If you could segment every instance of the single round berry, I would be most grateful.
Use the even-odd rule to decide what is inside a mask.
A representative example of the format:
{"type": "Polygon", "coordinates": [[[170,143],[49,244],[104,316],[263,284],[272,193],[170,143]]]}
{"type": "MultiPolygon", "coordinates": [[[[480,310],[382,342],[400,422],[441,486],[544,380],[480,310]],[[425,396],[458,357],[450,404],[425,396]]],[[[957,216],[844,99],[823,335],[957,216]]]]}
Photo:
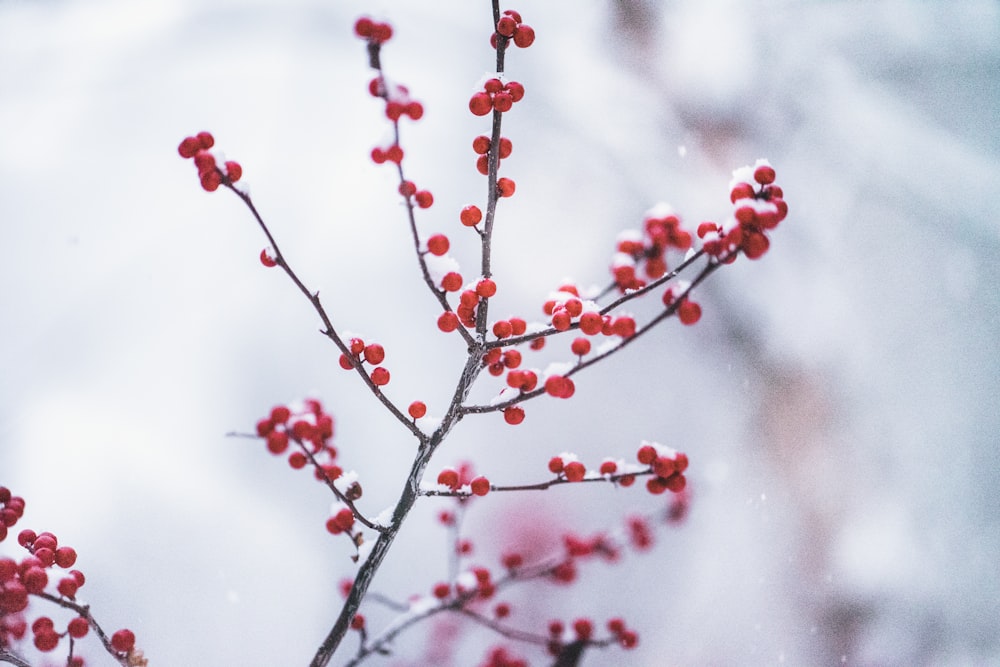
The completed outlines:
{"type": "Polygon", "coordinates": [[[568,481],[573,482],[577,482],[584,479],[586,472],[585,466],[580,461],[572,461],[564,466],[563,471],[562,471],[568,481]]]}
{"type": "Polygon", "coordinates": [[[450,247],[450,243],[448,237],[443,234],[436,234],[427,239],[427,248],[430,253],[436,256],[441,256],[447,253],[450,247]]]}
{"type": "Polygon", "coordinates": [[[374,369],[371,373],[371,381],[377,386],[384,386],[388,384],[390,380],[390,372],[384,368],[380,366],[374,369]]]}
{"type": "Polygon", "coordinates": [[[484,278],[477,283],[476,290],[477,295],[483,298],[489,298],[495,295],[497,290],[496,284],[492,279],[484,278]]]}
{"type": "Polygon", "coordinates": [[[490,490],[490,483],[488,479],[482,476],[478,476],[470,482],[470,488],[473,494],[479,496],[484,496],[488,494],[490,490]]]}
{"type": "Polygon", "coordinates": [[[426,190],[415,192],[414,199],[419,207],[425,209],[432,206],[434,199],[432,193],[426,190]]]}
{"type": "Polygon", "coordinates": [[[768,185],[774,182],[776,176],[775,171],[770,165],[761,165],[756,168],[754,172],[754,180],[763,185],[768,185]]]}
{"type": "Polygon", "coordinates": [[[491,96],[485,92],[476,92],[471,98],[469,102],[469,108],[472,113],[477,116],[483,116],[488,114],[492,111],[493,103],[491,96]]]}
{"type": "Polygon", "coordinates": [[[701,309],[700,305],[687,299],[686,299],[677,307],[677,314],[683,325],[693,325],[701,318],[701,309]]]}
{"type": "Polygon", "coordinates": [[[68,628],[69,634],[74,638],[79,639],[87,635],[89,631],[89,623],[84,617],[77,617],[69,621],[68,628]]]}
{"type": "Polygon", "coordinates": [[[454,331],[458,328],[459,324],[458,316],[453,311],[446,311],[440,315],[437,321],[437,325],[440,330],[446,333],[454,331]]]}
{"type": "Polygon", "coordinates": [[[504,177],[497,180],[497,188],[498,194],[502,197],[510,197],[515,193],[516,186],[515,182],[511,179],[504,177]]]}
{"type": "Polygon", "coordinates": [[[374,365],[381,364],[385,357],[385,351],[383,346],[376,343],[365,346],[363,354],[366,361],[374,365]]]}
{"type": "Polygon", "coordinates": [[[460,479],[457,471],[450,468],[445,468],[438,474],[437,483],[448,487],[453,490],[457,489],[460,484],[460,479]]]}
{"type": "Polygon", "coordinates": [[[513,39],[515,45],[521,48],[526,48],[533,44],[535,37],[535,32],[531,27],[525,24],[519,24],[514,32],[513,39]]]}
{"type": "Polygon", "coordinates": [[[456,292],[461,289],[463,281],[462,276],[456,272],[449,272],[443,276],[441,283],[443,289],[448,292],[456,292]]]}
{"type": "Polygon", "coordinates": [[[126,629],[122,629],[115,632],[111,638],[111,644],[115,651],[126,653],[132,650],[135,644],[135,637],[133,631],[126,629]]]}
{"type": "Polygon", "coordinates": [[[426,404],[421,401],[414,401],[409,405],[408,410],[409,415],[415,420],[424,417],[427,411],[426,404]]]}
{"type": "Polygon", "coordinates": [[[496,32],[505,37],[512,37],[515,33],[518,23],[511,17],[506,15],[501,17],[496,26],[496,32]]]}
{"type": "Polygon", "coordinates": [[[506,422],[511,425],[517,425],[523,422],[525,415],[524,410],[518,406],[509,406],[502,411],[506,422]]]}
{"type": "Polygon", "coordinates": [[[585,338],[575,338],[571,345],[572,352],[578,356],[583,356],[589,353],[591,349],[591,344],[589,340],[585,338]]]}
{"type": "Polygon", "coordinates": [[[483,216],[482,212],[478,206],[470,205],[463,208],[460,214],[460,219],[463,225],[471,227],[476,225],[482,220],[483,216]]]}

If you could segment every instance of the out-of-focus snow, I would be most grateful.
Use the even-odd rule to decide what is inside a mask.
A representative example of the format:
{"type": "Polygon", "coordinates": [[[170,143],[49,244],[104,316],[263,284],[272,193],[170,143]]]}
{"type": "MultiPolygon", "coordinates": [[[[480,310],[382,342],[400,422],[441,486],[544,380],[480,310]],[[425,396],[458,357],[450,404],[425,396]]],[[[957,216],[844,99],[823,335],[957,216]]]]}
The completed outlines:
{"type": "MultiPolygon", "coordinates": [[[[543,610],[512,589],[516,622],[538,631],[549,618],[624,616],[642,637],[628,664],[845,664],[986,664],[1000,660],[997,617],[1000,496],[996,398],[1000,393],[1000,231],[993,203],[1000,186],[1000,9],[995,2],[723,0],[606,0],[567,8],[556,2],[517,7],[539,36],[532,48],[508,52],[507,73],[528,91],[504,121],[515,148],[501,169],[517,181],[517,194],[500,204],[494,245],[495,313],[539,321],[545,296],[569,274],[582,284],[603,284],[619,231],[639,226],[652,203],[668,199],[689,227],[727,215],[731,169],[767,154],[791,208],[763,260],[728,266],[697,291],[705,315],[693,329],[669,322],[605,364],[576,375],[573,399],[529,401],[524,424],[509,428],[498,414],[465,417],[431,467],[470,458],[495,485],[540,481],[551,455],[570,448],[586,461],[632,456],[644,437],[688,453],[692,509],[684,527],[657,533],[657,548],[613,566],[587,566],[577,587],[553,588],[543,610]]],[[[355,16],[371,12],[396,28],[382,62],[427,110],[420,123],[403,122],[406,176],[434,193],[434,207],[417,213],[421,233],[446,232],[467,278],[479,271],[477,235],[459,225],[458,210],[486,198],[470,141],[489,126],[467,112],[468,95],[491,61],[488,2],[236,2],[0,1],[0,215],[6,252],[0,267],[0,481],[28,499],[24,526],[53,532],[78,550],[88,581],[80,595],[108,627],[130,626],[155,665],[304,664],[328,629],[339,604],[338,579],[353,574],[352,546],[325,533],[330,491],[253,441],[224,434],[248,430],[276,404],[313,394],[334,414],[342,466],[362,473],[361,509],[374,515],[397,497],[417,443],[342,369],[311,308],[280,272],[261,268],[257,254],[268,243],[230,192],[202,193],[193,166],[174,150],[184,136],[205,129],[243,170],[282,250],[343,329],[363,330],[386,347],[390,396],[402,406],[417,398],[442,415],[462,366],[463,342],[435,329],[438,306],[421,284],[392,169],[370,164],[369,149],[392,140],[378,102],[369,96],[366,49],[350,32],[355,16]]],[[[498,493],[471,502],[463,524],[486,565],[514,538],[558,548],[559,530],[604,530],[629,510],[661,504],[642,490],[571,484],[518,500],[498,493]]],[[[401,601],[448,575],[449,544],[433,516],[453,500],[423,499],[374,586],[401,601]]],[[[567,338],[553,337],[528,367],[571,361],[567,338]]],[[[471,629],[458,663],[475,664],[493,638],[471,629]]],[[[419,656],[420,630],[399,638],[399,656],[419,656]]],[[[501,380],[484,377],[481,396],[494,396],[501,380]]],[[[376,628],[392,614],[365,609],[376,628]]]]}

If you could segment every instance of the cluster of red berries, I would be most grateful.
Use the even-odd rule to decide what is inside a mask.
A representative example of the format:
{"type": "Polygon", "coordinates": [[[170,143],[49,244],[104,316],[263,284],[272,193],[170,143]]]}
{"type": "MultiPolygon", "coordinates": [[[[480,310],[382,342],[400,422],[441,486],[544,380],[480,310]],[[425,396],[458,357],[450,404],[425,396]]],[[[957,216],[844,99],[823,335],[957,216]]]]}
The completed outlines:
{"type": "Polygon", "coordinates": [[[697,233],[707,254],[732,262],[736,259],[736,252],[740,251],[750,259],[758,259],[766,253],[770,244],[766,232],[774,228],[787,216],[788,208],[781,188],[774,184],[776,173],[766,160],[758,160],[753,167],[748,166],[734,171],[730,189],[730,198],[734,208],[732,216],[721,225],[713,222],[705,222],[698,226],[697,233]]]}
{"type": "Polygon", "coordinates": [[[576,324],[581,332],[589,336],[601,335],[608,336],[616,335],[627,339],[636,333],[636,324],[634,318],[629,315],[614,316],[610,315],[601,315],[595,303],[583,300],[577,287],[571,284],[564,284],[543,305],[543,312],[551,318],[551,326],[558,331],[567,331],[576,324]]]}
{"type": "Polygon", "coordinates": [[[469,102],[469,109],[475,116],[484,116],[495,110],[502,113],[510,110],[514,103],[518,102],[523,98],[525,91],[523,85],[515,81],[504,82],[495,76],[486,80],[482,85],[482,89],[473,94],[469,102]]]}
{"type": "MultiPolygon", "coordinates": [[[[468,601],[475,600],[488,600],[496,594],[496,585],[493,580],[490,570],[484,567],[474,567],[467,571],[459,574],[454,583],[439,582],[432,587],[432,596],[439,600],[446,600],[455,597],[468,601]]],[[[509,605],[507,611],[509,615],[509,605]]]]}
{"type": "MultiPolygon", "coordinates": [[[[476,315],[480,300],[493,297],[497,291],[496,282],[489,278],[481,278],[473,288],[465,289],[460,295],[458,305],[454,311],[446,311],[439,316],[437,324],[439,329],[444,332],[451,332],[457,329],[459,325],[469,328],[474,328],[476,324],[476,315]]],[[[442,288],[446,291],[456,291],[461,288],[461,275],[454,272],[449,272],[442,278],[442,288]]]]}
{"type": "Polygon", "coordinates": [[[646,213],[643,232],[632,230],[621,233],[617,241],[616,253],[613,258],[611,270],[616,285],[621,292],[642,288],[647,282],[636,274],[640,265],[646,277],[654,280],[663,276],[668,268],[665,258],[666,251],[671,248],[684,252],[691,248],[692,239],[691,234],[682,228],[680,218],[665,205],[661,205],[646,213]]]}
{"type": "Polygon", "coordinates": [[[485,661],[481,663],[479,667],[528,667],[529,663],[523,659],[511,654],[508,649],[502,646],[498,646],[490,649],[485,657],[485,661]]]}
{"type": "MultiPolygon", "coordinates": [[[[479,135],[473,140],[472,147],[477,156],[476,165],[478,171],[483,175],[488,175],[489,156],[489,152],[492,146],[491,139],[484,135],[479,135]]],[[[501,161],[512,155],[512,141],[505,137],[501,137],[499,141],[498,152],[498,157],[501,161]]],[[[470,223],[466,217],[475,217],[471,212],[467,215],[464,208],[461,218],[463,224],[467,226],[474,226],[479,220],[470,223]]]]}
{"type": "Polygon", "coordinates": [[[676,307],[675,311],[680,321],[685,325],[694,325],[701,317],[702,311],[700,305],[692,300],[687,295],[681,296],[688,288],[690,284],[685,281],[678,281],[666,289],[662,298],[663,304],[668,307],[674,307],[676,303],[676,307]],[[679,303],[676,302],[679,297],[681,299],[679,303]]]}
{"type": "Polygon", "coordinates": [[[414,121],[420,120],[424,113],[423,105],[418,101],[411,99],[407,87],[396,84],[390,86],[381,75],[370,80],[368,87],[369,93],[374,97],[385,99],[385,115],[392,123],[397,123],[403,116],[407,116],[414,121]]]}
{"type": "Polygon", "coordinates": [[[23,498],[13,495],[11,491],[6,487],[0,486],[0,541],[4,540],[8,533],[8,529],[13,527],[23,515],[25,506],[25,502],[23,498]]]}
{"type": "Polygon", "coordinates": [[[302,450],[292,450],[288,457],[289,465],[294,469],[300,469],[306,466],[309,461],[306,451],[310,453],[317,462],[316,478],[321,481],[338,479],[343,471],[336,463],[337,451],[331,442],[334,434],[334,418],[324,410],[321,403],[314,399],[306,399],[303,410],[294,412],[288,406],[280,405],[273,408],[268,417],[261,419],[256,426],[257,435],[265,440],[268,451],[275,455],[283,455],[289,448],[290,441],[302,446],[302,450]]]}
{"type": "Polygon", "coordinates": [[[374,366],[369,375],[373,384],[377,386],[383,386],[388,384],[390,380],[390,371],[379,365],[385,360],[385,351],[383,345],[376,343],[366,344],[363,339],[355,337],[350,339],[349,344],[350,355],[341,353],[338,364],[345,370],[351,370],[362,364],[367,363],[374,366]]]}
{"type": "MultiPolygon", "coordinates": [[[[635,648],[638,644],[638,634],[627,627],[621,618],[611,618],[606,625],[608,630],[619,644],[624,648],[629,649],[635,648]]],[[[548,629],[550,640],[548,646],[549,653],[554,656],[560,655],[570,639],[568,635],[568,629],[562,621],[558,620],[549,621],[548,629]]],[[[593,620],[583,617],[574,620],[570,626],[572,630],[572,641],[585,642],[594,641],[595,628],[593,620]]]]}
{"type": "Polygon", "coordinates": [[[215,143],[214,137],[211,133],[203,131],[194,136],[189,136],[182,140],[178,148],[179,155],[186,159],[190,158],[194,160],[203,189],[210,192],[215,191],[221,184],[231,184],[239,181],[242,175],[242,168],[239,163],[232,161],[224,161],[221,168],[218,163],[219,159],[211,150],[215,143]]]}
{"type": "Polygon", "coordinates": [[[390,40],[393,34],[392,26],[387,23],[379,22],[375,21],[368,17],[361,17],[356,22],[354,28],[355,34],[359,37],[365,39],[371,43],[382,44],[390,40]]]}
{"type": "Polygon", "coordinates": [[[437,478],[437,483],[448,488],[452,492],[466,491],[477,496],[485,496],[491,491],[491,485],[488,479],[481,475],[474,475],[472,467],[468,464],[462,464],[458,468],[446,467],[440,471],[437,478]]]}
{"type": "Polygon", "coordinates": [[[340,506],[326,522],[326,527],[329,533],[335,535],[351,531],[355,523],[355,516],[352,510],[346,506],[340,506]]]}
{"type": "Polygon", "coordinates": [[[643,443],[637,452],[638,463],[649,466],[649,471],[656,475],[647,480],[647,489],[650,493],[660,494],[668,490],[675,493],[682,491],[686,485],[686,479],[683,474],[689,464],[688,455],[656,443],[643,443]]]}
{"type": "Polygon", "coordinates": [[[495,49],[502,41],[502,48],[506,49],[511,41],[519,48],[527,48],[535,41],[535,32],[530,26],[522,22],[522,17],[519,12],[512,10],[505,10],[496,25],[496,29],[490,38],[490,45],[495,49]]]}

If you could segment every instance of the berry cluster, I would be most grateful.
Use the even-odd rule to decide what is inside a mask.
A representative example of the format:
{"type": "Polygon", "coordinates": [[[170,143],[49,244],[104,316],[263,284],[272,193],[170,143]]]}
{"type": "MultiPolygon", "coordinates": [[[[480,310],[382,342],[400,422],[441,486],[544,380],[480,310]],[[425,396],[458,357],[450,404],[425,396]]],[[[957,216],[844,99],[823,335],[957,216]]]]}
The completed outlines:
{"type": "Polygon", "coordinates": [[[490,44],[492,48],[506,49],[511,41],[519,48],[527,48],[535,41],[535,33],[532,27],[523,22],[520,12],[512,10],[505,10],[496,25],[496,31],[490,36],[490,44]]]}
{"type": "Polygon", "coordinates": [[[612,259],[611,270],[617,288],[622,292],[639,289],[646,285],[646,281],[638,276],[637,271],[641,267],[646,277],[654,280],[662,277],[667,271],[668,267],[665,258],[666,251],[671,248],[685,252],[691,247],[692,239],[691,234],[682,228],[680,219],[666,204],[661,204],[648,212],[645,217],[643,231],[629,230],[623,232],[619,235],[615,254],[612,259]]]}
{"type": "Polygon", "coordinates": [[[217,190],[220,185],[231,185],[239,181],[242,175],[242,168],[239,163],[225,160],[211,150],[216,143],[211,133],[203,131],[193,136],[189,136],[182,140],[178,148],[179,155],[186,159],[190,158],[194,160],[203,189],[210,192],[217,190]]]}
{"type": "Polygon", "coordinates": [[[336,463],[337,451],[332,442],[334,431],[334,418],[324,410],[321,403],[314,399],[307,399],[302,409],[294,411],[283,404],[272,408],[269,416],[258,421],[256,427],[256,434],[265,440],[268,451],[275,455],[283,455],[289,448],[289,444],[293,442],[299,447],[288,454],[289,465],[294,469],[303,469],[310,461],[314,462],[316,479],[323,481],[331,481],[340,477],[344,471],[336,463]]]}
{"type": "MultiPolygon", "coordinates": [[[[478,156],[476,160],[476,169],[483,175],[489,175],[489,157],[492,147],[492,142],[490,138],[484,135],[479,135],[473,141],[472,146],[474,151],[478,156]]],[[[482,219],[482,213],[476,206],[470,206],[463,209],[460,218],[463,225],[474,226],[482,219]]],[[[497,150],[498,162],[512,155],[513,146],[512,141],[505,137],[500,137],[497,150]]]]}
{"type": "MultiPolygon", "coordinates": [[[[73,655],[73,640],[81,639],[88,635],[91,627],[97,627],[89,613],[89,609],[76,603],[77,592],[85,584],[85,575],[80,571],[72,568],[77,560],[77,553],[72,547],[60,545],[56,536],[50,532],[37,533],[29,528],[18,532],[17,543],[29,553],[19,561],[6,557],[0,558],[0,649],[9,647],[26,637],[28,626],[22,614],[29,606],[29,595],[44,596],[50,600],[57,596],[60,606],[76,611],[78,615],[70,619],[62,631],[56,629],[56,622],[48,616],[39,616],[31,623],[32,643],[40,652],[53,652],[64,637],[71,637],[70,653],[65,663],[71,667],[84,667],[83,657],[73,655]],[[67,570],[66,574],[58,577],[54,593],[47,592],[53,567],[67,570]]],[[[23,514],[25,503],[23,499],[13,495],[8,488],[0,486],[0,542],[7,537],[8,531],[23,514]]],[[[146,664],[141,653],[134,650],[135,637],[131,630],[122,629],[113,634],[106,646],[117,658],[129,660],[128,664],[139,666],[146,664]]]]}
{"type": "Polygon", "coordinates": [[[393,30],[390,24],[382,22],[375,21],[368,17],[361,17],[355,22],[354,31],[357,36],[367,40],[371,43],[382,44],[390,40],[393,34],[393,30]]]}
{"type": "Polygon", "coordinates": [[[475,476],[472,467],[467,463],[463,463],[456,468],[447,467],[438,472],[437,483],[452,492],[456,492],[478,496],[485,496],[491,491],[491,484],[486,477],[479,475],[475,476]]]}
{"type": "Polygon", "coordinates": [[[733,214],[724,223],[705,222],[699,225],[697,232],[706,253],[725,261],[734,261],[737,251],[741,251],[750,259],[758,259],[766,253],[770,245],[766,232],[774,228],[787,216],[788,208],[783,198],[783,189],[774,184],[776,173],[767,160],[760,159],[752,167],[748,166],[735,170],[730,185],[730,199],[733,205],[733,214]]]}
{"type": "Polygon", "coordinates": [[[515,103],[523,99],[525,91],[523,85],[515,81],[505,82],[498,78],[492,77],[484,81],[480,90],[474,93],[469,101],[469,109],[475,116],[484,116],[495,110],[501,113],[509,111],[515,103]]]}
{"type": "Polygon", "coordinates": [[[376,343],[366,344],[362,338],[354,337],[349,340],[349,350],[350,354],[342,353],[339,358],[339,365],[345,370],[352,370],[366,363],[374,367],[370,372],[369,376],[373,384],[380,387],[390,383],[390,371],[379,365],[385,360],[385,351],[383,345],[376,343]]]}

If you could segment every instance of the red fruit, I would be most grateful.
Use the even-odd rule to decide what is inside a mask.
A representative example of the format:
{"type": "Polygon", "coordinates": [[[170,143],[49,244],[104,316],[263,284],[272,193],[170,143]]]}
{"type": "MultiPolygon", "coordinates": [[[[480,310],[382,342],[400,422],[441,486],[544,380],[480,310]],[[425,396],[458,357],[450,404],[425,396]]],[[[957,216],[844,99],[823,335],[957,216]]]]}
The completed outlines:
{"type": "Polygon", "coordinates": [[[512,10],[505,10],[503,13],[504,16],[509,16],[515,20],[518,24],[522,22],[522,17],[518,11],[512,10]]]}
{"type": "Polygon", "coordinates": [[[73,548],[64,546],[58,548],[55,552],[55,563],[62,568],[68,568],[75,564],[77,558],[77,554],[73,548]]]}
{"type": "Polygon", "coordinates": [[[366,361],[374,365],[381,364],[385,357],[385,352],[382,345],[373,343],[365,347],[363,354],[366,361]]]}
{"type": "Polygon", "coordinates": [[[483,215],[481,210],[476,205],[470,205],[463,208],[460,214],[460,219],[463,225],[471,227],[479,223],[482,219],[483,215]]]}
{"type": "Polygon", "coordinates": [[[764,255],[768,249],[770,244],[768,239],[763,233],[755,232],[744,235],[741,247],[748,259],[757,259],[764,255]]]}
{"type": "Polygon", "coordinates": [[[201,176],[200,181],[203,189],[209,192],[215,192],[221,184],[222,178],[219,172],[213,170],[205,173],[201,176]]]}
{"type": "Polygon", "coordinates": [[[226,161],[224,164],[227,177],[230,182],[234,183],[240,180],[242,176],[242,168],[240,164],[234,161],[226,161]]]}
{"type": "Polygon", "coordinates": [[[493,95],[501,91],[504,87],[503,83],[499,79],[495,78],[492,78],[487,80],[484,84],[484,89],[487,94],[493,95]]]}
{"type": "Polygon", "coordinates": [[[48,577],[44,569],[38,566],[33,566],[28,568],[22,573],[21,580],[28,593],[37,594],[43,592],[48,582],[48,577]]]}
{"type": "Polygon", "coordinates": [[[660,477],[653,477],[647,480],[647,489],[651,494],[658,495],[664,493],[667,488],[665,479],[660,477]]]}
{"type": "Polygon", "coordinates": [[[449,597],[451,593],[451,587],[448,583],[440,582],[435,584],[432,590],[434,597],[441,599],[445,599],[449,597]]]}
{"type": "Polygon", "coordinates": [[[602,317],[599,313],[592,311],[581,313],[579,321],[579,326],[582,333],[589,335],[595,335],[601,332],[603,325],[602,317]]]}
{"type": "Polygon", "coordinates": [[[739,183],[734,185],[731,191],[730,196],[731,202],[734,203],[741,199],[754,198],[754,190],[753,186],[747,183],[739,183]]]}
{"type": "Polygon", "coordinates": [[[59,640],[59,635],[50,629],[40,632],[34,636],[34,644],[39,651],[45,652],[49,652],[53,650],[58,646],[59,640]]]}
{"type": "Polygon", "coordinates": [[[562,472],[564,468],[564,463],[562,458],[557,456],[550,459],[548,463],[548,470],[554,474],[558,474],[562,472]]]}
{"type": "Polygon", "coordinates": [[[477,283],[476,290],[477,295],[483,298],[489,298],[495,295],[497,290],[495,282],[488,278],[484,278],[477,283]]]}
{"type": "Polygon", "coordinates": [[[414,199],[419,207],[425,209],[432,206],[434,199],[432,193],[426,190],[415,192],[414,199]]]}
{"type": "Polygon", "coordinates": [[[355,518],[351,509],[344,507],[339,510],[336,515],[332,518],[336,525],[344,532],[349,531],[353,526],[355,522],[355,518]]]}
{"type": "Polygon", "coordinates": [[[455,491],[460,485],[460,479],[457,471],[451,468],[444,468],[439,474],[437,480],[438,484],[446,486],[455,491]]]}
{"type": "Polygon", "coordinates": [[[554,313],[552,317],[552,327],[558,331],[566,331],[572,326],[571,317],[567,311],[563,310],[554,313]]]}
{"type": "Polygon", "coordinates": [[[87,635],[89,631],[89,625],[86,619],[82,617],[77,617],[69,621],[68,627],[68,631],[71,636],[77,639],[81,638],[87,635]]]}
{"type": "Polygon", "coordinates": [[[583,480],[586,473],[586,469],[584,465],[578,461],[572,461],[564,466],[563,472],[567,480],[571,482],[577,482],[583,480]]]}
{"type": "Polygon", "coordinates": [[[454,331],[459,327],[459,320],[456,314],[451,311],[446,311],[440,315],[437,321],[437,325],[440,330],[446,333],[454,331]]]}
{"type": "Polygon", "coordinates": [[[607,475],[614,474],[617,470],[617,465],[615,461],[609,460],[604,460],[599,468],[599,472],[603,475],[607,475]]]}
{"type": "Polygon", "coordinates": [[[471,98],[469,102],[469,108],[472,113],[477,116],[483,116],[489,114],[493,107],[493,102],[491,96],[485,92],[476,92],[471,98]]]}
{"type": "Polygon", "coordinates": [[[285,406],[277,406],[272,409],[270,416],[270,421],[275,424],[285,424],[290,418],[290,410],[285,406]]]}
{"type": "Polygon", "coordinates": [[[74,599],[78,588],[76,581],[71,576],[60,580],[57,585],[58,592],[63,596],[70,599],[74,599]]]}
{"type": "Polygon", "coordinates": [[[377,164],[383,164],[387,159],[385,151],[379,147],[376,147],[372,149],[370,156],[373,162],[377,164]]]}
{"type": "MultiPolygon", "coordinates": [[[[494,610],[494,616],[499,619],[505,618],[509,616],[511,612],[511,608],[509,604],[504,602],[502,602],[495,605],[494,610]]],[[[513,663],[506,662],[502,664],[511,664],[513,663]]]]}
{"type": "Polygon", "coordinates": [[[503,36],[508,38],[513,36],[517,27],[517,22],[511,17],[506,15],[501,17],[496,26],[496,32],[503,36]]]}
{"type": "Polygon", "coordinates": [[[385,108],[385,114],[388,119],[394,122],[398,121],[404,111],[404,105],[395,101],[387,101],[385,108]]]}
{"type": "Polygon", "coordinates": [[[425,404],[421,401],[414,401],[409,405],[408,410],[409,415],[414,419],[419,419],[425,416],[427,409],[425,404]]]}
{"type": "Polygon", "coordinates": [[[449,272],[442,277],[441,285],[444,290],[450,292],[455,292],[461,289],[463,281],[461,275],[455,272],[449,272]]]}
{"type": "Polygon", "coordinates": [[[497,188],[498,194],[502,197],[509,197],[514,194],[516,187],[515,182],[511,179],[504,177],[497,180],[497,188]]]}
{"type": "Polygon", "coordinates": [[[339,365],[345,370],[350,370],[354,368],[354,363],[351,358],[344,354],[341,354],[339,358],[339,365]]]}
{"type": "Polygon", "coordinates": [[[420,120],[424,113],[424,109],[421,103],[414,101],[408,103],[405,107],[403,112],[414,121],[420,120]]]}
{"type": "Polygon", "coordinates": [[[404,150],[398,145],[391,145],[385,152],[385,159],[395,163],[400,164],[404,156],[404,150]]]}
{"type": "Polygon", "coordinates": [[[768,185],[774,182],[776,175],[774,169],[768,165],[761,165],[754,170],[754,178],[760,185],[768,185]]]}
{"type": "Polygon", "coordinates": [[[495,336],[499,339],[510,337],[512,334],[512,327],[509,321],[501,320],[494,323],[492,330],[495,336]]]}
{"type": "Polygon", "coordinates": [[[677,307],[677,314],[683,325],[693,325],[701,318],[701,309],[700,305],[687,299],[686,299],[677,307]]]}
{"type": "Polygon", "coordinates": [[[216,159],[211,153],[205,150],[199,150],[196,154],[194,158],[195,165],[200,175],[202,176],[207,173],[216,169],[216,159]]]}
{"type": "Polygon", "coordinates": [[[272,453],[276,455],[280,455],[287,449],[289,442],[289,438],[287,433],[283,431],[272,431],[267,437],[267,449],[272,453]]]}
{"type": "Polygon", "coordinates": [[[178,147],[178,151],[181,157],[188,159],[193,157],[202,147],[198,138],[189,136],[182,140],[182,141],[178,147]]]}
{"type": "Polygon", "coordinates": [[[512,141],[505,137],[501,137],[500,142],[499,157],[502,159],[509,157],[512,152],[512,141]]]}
{"type": "Polygon", "coordinates": [[[526,331],[526,321],[520,318],[515,317],[508,320],[510,323],[512,330],[512,335],[517,336],[523,335],[526,331]]]}
{"type": "Polygon", "coordinates": [[[535,38],[534,30],[530,26],[523,24],[517,26],[513,39],[515,45],[521,48],[527,48],[534,42],[535,38]]]}
{"type": "Polygon", "coordinates": [[[508,349],[503,354],[502,363],[505,368],[512,369],[517,368],[522,363],[522,355],[517,349],[508,349]]]}
{"type": "Polygon", "coordinates": [[[442,256],[450,249],[450,243],[448,237],[442,234],[436,234],[427,239],[427,248],[430,253],[436,256],[442,256]]]}
{"type": "Polygon", "coordinates": [[[399,193],[404,197],[410,197],[414,195],[417,191],[416,185],[411,181],[405,180],[401,182],[398,188],[399,193]]]}
{"type": "Polygon", "coordinates": [[[546,341],[544,337],[534,338],[529,344],[529,347],[533,350],[537,351],[543,349],[545,345],[546,341]]]}
{"type": "Polygon", "coordinates": [[[352,619],[350,625],[351,629],[359,631],[365,629],[365,618],[362,614],[358,613],[352,619]]]}
{"type": "Polygon", "coordinates": [[[583,356],[589,353],[591,349],[591,344],[589,340],[585,338],[576,338],[571,345],[572,352],[578,356],[583,356]]]}
{"type": "Polygon", "coordinates": [[[512,95],[508,92],[501,91],[494,96],[493,101],[494,108],[498,111],[503,112],[509,111],[512,107],[514,102],[512,95]]]}
{"type": "Polygon", "coordinates": [[[581,618],[574,621],[573,626],[574,631],[579,639],[586,640],[592,636],[593,632],[593,624],[589,619],[581,618]]]}
{"type": "Polygon", "coordinates": [[[517,425],[523,422],[525,415],[524,410],[518,406],[509,406],[502,411],[506,422],[511,425],[517,425]]]}
{"type": "Polygon", "coordinates": [[[636,331],[636,327],[634,319],[628,316],[623,316],[614,319],[612,323],[612,330],[615,335],[618,335],[624,338],[628,338],[634,335],[636,331]]]}
{"type": "Polygon", "coordinates": [[[111,638],[111,644],[115,651],[126,653],[133,649],[135,644],[135,637],[133,631],[126,629],[122,629],[115,632],[111,638]]]}
{"type": "Polygon", "coordinates": [[[482,155],[477,158],[476,165],[477,171],[483,175],[488,175],[489,171],[489,159],[487,155],[482,155]]]}
{"type": "Polygon", "coordinates": [[[514,103],[518,102],[524,97],[525,89],[521,83],[514,81],[510,81],[505,87],[510,94],[514,103]]]}
{"type": "Polygon", "coordinates": [[[356,36],[367,39],[373,34],[374,23],[369,17],[361,17],[356,22],[354,26],[354,31],[356,36]]]}
{"type": "Polygon", "coordinates": [[[215,142],[214,138],[212,134],[206,131],[202,131],[197,134],[195,138],[199,141],[201,148],[206,150],[211,148],[214,146],[215,142]]]}
{"type": "Polygon", "coordinates": [[[642,445],[637,452],[637,460],[644,465],[650,465],[657,459],[658,455],[657,451],[652,445],[642,445]]]}
{"type": "Polygon", "coordinates": [[[490,483],[488,479],[482,476],[478,476],[470,482],[470,488],[473,494],[479,496],[484,496],[488,494],[490,490],[490,483]]]}
{"type": "Polygon", "coordinates": [[[374,369],[371,374],[371,381],[377,386],[383,386],[388,384],[390,380],[390,373],[383,367],[379,366],[374,369]]]}
{"type": "Polygon", "coordinates": [[[475,138],[472,145],[475,152],[480,155],[484,155],[488,152],[491,145],[491,141],[490,138],[484,135],[480,135],[475,138]]]}

